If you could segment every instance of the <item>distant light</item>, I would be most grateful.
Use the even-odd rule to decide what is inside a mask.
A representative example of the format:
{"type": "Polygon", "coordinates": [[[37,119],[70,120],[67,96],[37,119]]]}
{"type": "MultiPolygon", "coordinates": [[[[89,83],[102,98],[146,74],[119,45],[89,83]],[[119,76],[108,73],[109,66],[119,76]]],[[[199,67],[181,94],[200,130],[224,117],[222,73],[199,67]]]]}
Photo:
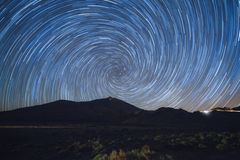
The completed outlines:
{"type": "Polygon", "coordinates": [[[200,112],[202,112],[202,113],[207,115],[210,114],[211,111],[209,110],[204,110],[200,112]]]}

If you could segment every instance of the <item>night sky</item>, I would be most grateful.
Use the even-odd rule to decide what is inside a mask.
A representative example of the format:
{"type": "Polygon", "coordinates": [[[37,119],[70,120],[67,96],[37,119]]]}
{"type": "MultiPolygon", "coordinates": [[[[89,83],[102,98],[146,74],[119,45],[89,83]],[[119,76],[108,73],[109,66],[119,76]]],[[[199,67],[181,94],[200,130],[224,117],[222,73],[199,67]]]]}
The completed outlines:
{"type": "Polygon", "coordinates": [[[55,101],[61,99],[76,101],[86,101],[111,96],[125,101],[143,109],[155,109],[162,107],[182,108],[189,111],[202,110],[218,107],[235,107],[240,105],[240,1],[236,0],[116,0],[90,0],[86,1],[70,0],[39,0],[35,1],[19,0],[0,0],[0,110],[7,110],[55,101]]]}

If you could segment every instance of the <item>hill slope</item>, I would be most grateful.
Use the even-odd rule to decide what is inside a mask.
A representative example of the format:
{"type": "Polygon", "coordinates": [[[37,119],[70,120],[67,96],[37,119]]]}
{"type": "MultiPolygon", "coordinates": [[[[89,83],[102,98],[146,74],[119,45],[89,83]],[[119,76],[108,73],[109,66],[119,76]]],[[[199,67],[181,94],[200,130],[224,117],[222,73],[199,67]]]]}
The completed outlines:
{"type": "Polygon", "coordinates": [[[141,126],[164,128],[191,129],[199,129],[222,130],[240,130],[238,123],[240,120],[240,112],[224,112],[212,111],[209,115],[205,115],[199,112],[190,113],[181,109],[161,108],[155,111],[146,111],[138,108],[123,101],[113,98],[107,98],[86,102],[75,102],[62,100],[32,107],[28,107],[11,111],[3,112],[0,113],[0,124],[4,125],[9,124],[35,124],[39,125],[46,124],[48,125],[53,124],[84,124],[107,125],[141,126]]]}
{"type": "Polygon", "coordinates": [[[113,98],[108,98],[86,102],[75,102],[62,100],[49,103],[37,106],[23,108],[11,111],[3,112],[0,113],[0,123],[3,124],[24,124],[29,123],[33,124],[40,123],[61,123],[59,124],[66,123],[111,123],[113,124],[118,123],[123,120],[130,115],[140,111],[138,108],[120,100],[113,98]]]}

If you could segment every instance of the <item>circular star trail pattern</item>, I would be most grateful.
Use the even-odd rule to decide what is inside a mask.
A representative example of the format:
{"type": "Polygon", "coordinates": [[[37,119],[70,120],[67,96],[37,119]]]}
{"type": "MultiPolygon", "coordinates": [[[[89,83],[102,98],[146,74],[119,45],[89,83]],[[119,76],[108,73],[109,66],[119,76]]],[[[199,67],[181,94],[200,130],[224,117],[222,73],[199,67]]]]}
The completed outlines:
{"type": "Polygon", "coordinates": [[[112,96],[120,99],[144,109],[155,109],[162,107],[182,108],[191,111],[207,109],[217,107],[237,107],[240,103],[240,1],[234,0],[125,0],[94,0],[84,1],[70,0],[66,1],[58,0],[40,1],[13,0],[13,1],[0,1],[0,104],[1,110],[6,110],[40,104],[62,99],[77,101],[85,101],[112,96]]]}

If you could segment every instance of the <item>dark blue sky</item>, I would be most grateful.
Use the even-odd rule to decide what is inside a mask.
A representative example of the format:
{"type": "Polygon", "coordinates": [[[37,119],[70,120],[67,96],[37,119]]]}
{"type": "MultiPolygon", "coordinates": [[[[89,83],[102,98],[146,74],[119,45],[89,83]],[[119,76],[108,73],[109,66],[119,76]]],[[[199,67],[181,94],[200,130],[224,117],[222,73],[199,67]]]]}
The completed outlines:
{"type": "Polygon", "coordinates": [[[155,109],[162,107],[182,108],[190,111],[207,109],[217,107],[237,107],[240,103],[240,1],[234,0],[124,0],[92,0],[84,1],[70,0],[66,1],[58,0],[40,1],[14,0],[12,1],[0,1],[0,106],[0,110],[6,110],[44,103],[60,99],[79,101],[86,101],[110,96],[118,98],[144,109],[155,109]]]}

